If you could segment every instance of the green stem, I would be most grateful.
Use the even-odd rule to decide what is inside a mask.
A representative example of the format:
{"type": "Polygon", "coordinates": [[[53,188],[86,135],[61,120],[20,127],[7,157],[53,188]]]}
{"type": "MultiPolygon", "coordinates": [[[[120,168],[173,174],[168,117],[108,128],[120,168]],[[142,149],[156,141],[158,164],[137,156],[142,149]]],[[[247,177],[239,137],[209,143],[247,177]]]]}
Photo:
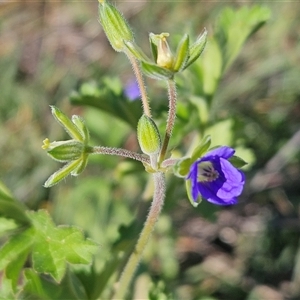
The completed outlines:
{"type": "Polygon", "coordinates": [[[125,267],[117,286],[117,290],[111,299],[124,299],[125,294],[131,282],[133,276],[140,260],[144,249],[150,237],[163,206],[165,197],[165,178],[163,173],[158,172],[153,174],[154,182],[154,194],[153,199],[148,216],[140,236],[134,250],[131,255],[125,267]]]}
{"type": "Polygon", "coordinates": [[[159,165],[164,160],[167,150],[170,138],[171,137],[175,121],[176,115],[176,85],[174,80],[172,79],[167,80],[168,85],[169,105],[169,110],[165,134],[162,147],[159,156],[159,165]]]}
{"type": "Polygon", "coordinates": [[[99,146],[94,146],[96,147],[92,147],[89,149],[89,153],[94,154],[100,154],[113,155],[125,157],[137,160],[143,163],[150,164],[150,160],[148,156],[124,149],[120,148],[115,148],[99,146]]]}
{"type": "Polygon", "coordinates": [[[143,107],[144,114],[149,117],[151,117],[151,112],[149,104],[148,99],[146,88],[144,82],[142,73],[138,62],[131,54],[126,52],[128,58],[131,64],[140,90],[143,107]]]}

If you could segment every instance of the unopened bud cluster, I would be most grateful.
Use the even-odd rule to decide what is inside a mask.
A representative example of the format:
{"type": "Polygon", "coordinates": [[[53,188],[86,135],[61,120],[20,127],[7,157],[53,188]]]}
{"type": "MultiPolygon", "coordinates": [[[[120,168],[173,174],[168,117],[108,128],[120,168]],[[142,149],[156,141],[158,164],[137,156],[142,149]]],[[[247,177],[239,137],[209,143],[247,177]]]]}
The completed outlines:
{"type": "Polygon", "coordinates": [[[204,29],[203,33],[197,38],[196,42],[190,45],[189,37],[186,33],[182,38],[177,47],[175,54],[172,53],[167,41],[168,33],[155,34],[150,33],[149,37],[150,45],[152,52],[153,60],[148,57],[134,41],[133,33],[122,14],[112,5],[104,0],[99,0],[99,18],[105,33],[113,48],[117,51],[125,52],[141,62],[142,71],[146,75],[152,78],[160,80],[166,80],[172,78],[176,73],[184,70],[189,66],[200,56],[204,49],[207,41],[207,31],[204,29]]]}
{"type": "Polygon", "coordinates": [[[53,116],[65,129],[72,139],[64,141],[58,141],[50,142],[48,138],[44,139],[42,148],[47,151],[48,155],[55,160],[61,162],[66,163],[66,165],[62,168],[50,176],[43,186],[50,187],[56,184],[69,175],[77,176],[83,171],[87,164],[88,156],[90,152],[90,147],[88,146],[89,140],[89,133],[83,119],[80,116],[74,115],[71,120],[62,112],[56,107],[52,106],[51,108],[53,116]]]}

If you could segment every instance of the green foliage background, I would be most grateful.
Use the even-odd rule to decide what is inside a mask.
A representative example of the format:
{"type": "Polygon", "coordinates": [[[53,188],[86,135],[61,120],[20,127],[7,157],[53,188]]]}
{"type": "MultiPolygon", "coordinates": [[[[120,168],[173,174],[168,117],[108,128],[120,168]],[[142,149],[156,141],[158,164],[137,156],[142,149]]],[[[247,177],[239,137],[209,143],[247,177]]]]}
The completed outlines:
{"type": "MultiPolygon", "coordinates": [[[[247,41],[234,61],[229,57],[235,53],[234,47],[226,54],[228,63],[218,68],[227,72],[220,80],[217,73],[219,60],[213,41],[209,41],[201,62],[178,78],[178,116],[172,143],[173,150],[183,153],[191,146],[196,128],[203,129],[218,120],[218,125],[207,130],[218,144],[227,143],[239,148],[241,157],[252,162],[247,171],[247,187],[237,206],[219,209],[204,202],[195,209],[188,203],[182,180],[169,176],[166,204],[151,241],[147,248],[131,291],[131,298],[139,299],[300,299],[299,205],[300,201],[299,179],[300,53],[300,6],[295,2],[271,2],[257,1],[239,2],[175,1],[161,2],[155,1],[133,2],[116,1],[117,5],[133,27],[140,45],[146,50],[148,46],[148,32],[169,32],[176,41],[187,31],[196,37],[206,26],[210,36],[218,34],[220,40],[224,39],[219,28],[214,25],[218,22],[224,29],[233,16],[226,20],[220,19],[220,13],[227,8],[239,9],[240,23],[236,24],[232,39],[235,46],[242,31],[243,9],[259,3],[271,10],[269,22],[247,41]],[[207,75],[202,69],[215,75],[215,81],[201,85],[207,75]],[[205,57],[214,56],[214,65],[205,65],[205,57]],[[214,84],[220,85],[214,94],[214,84]]],[[[51,117],[49,105],[56,105],[70,116],[75,113],[84,116],[90,129],[93,145],[120,147],[139,152],[135,132],[136,116],[141,113],[139,101],[129,102],[123,94],[123,86],[133,78],[132,71],[124,55],[115,53],[108,43],[97,20],[97,2],[30,2],[0,3],[0,125],[0,179],[17,200],[32,210],[46,209],[56,224],[74,225],[82,228],[85,235],[98,243],[99,247],[92,267],[82,266],[71,267],[55,294],[50,295],[55,283],[48,277],[40,277],[30,269],[23,271],[27,282],[24,297],[28,299],[65,299],[73,292],[72,299],[94,299],[101,291],[104,299],[110,292],[105,288],[115,281],[116,275],[109,277],[122,260],[122,252],[131,249],[145,218],[151,198],[151,183],[140,164],[115,157],[92,156],[85,172],[77,178],[69,178],[64,182],[50,189],[43,188],[43,184],[50,174],[60,166],[48,158],[41,148],[43,138],[62,140],[67,136],[51,117]],[[39,280],[46,294],[39,294],[32,283],[39,280]],[[74,293],[74,286],[80,287],[74,293]],[[100,103],[97,96],[104,100],[100,103]]],[[[166,91],[164,86],[152,80],[147,80],[154,116],[163,131],[167,111],[166,91]]],[[[0,219],[0,243],[4,245],[14,229],[12,221],[17,214],[0,219]]],[[[2,282],[1,289],[4,295],[6,288],[2,282]]],[[[31,263],[30,258],[25,265],[28,269],[31,263]]]]}

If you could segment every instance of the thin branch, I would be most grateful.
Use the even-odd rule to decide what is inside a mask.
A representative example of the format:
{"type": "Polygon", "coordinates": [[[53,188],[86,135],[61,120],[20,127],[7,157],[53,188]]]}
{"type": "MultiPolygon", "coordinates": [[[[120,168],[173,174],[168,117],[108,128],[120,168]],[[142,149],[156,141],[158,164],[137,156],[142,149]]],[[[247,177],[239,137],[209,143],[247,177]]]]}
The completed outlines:
{"type": "Polygon", "coordinates": [[[140,90],[143,107],[144,114],[149,117],[151,117],[151,110],[149,104],[146,88],[144,82],[143,76],[138,62],[130,53],[126,53],[129,60],[131,64],[140,90]]]}
{"type": "Polygon", "coordinates": [[[91,154],[98,154],[113,155],[125,157],[140,161],[140,162],[148,164],[150,164],[150,159],[146,156],[144,154],[140,154],[135,152],[120,148],[115,148],[99,146],[94,146],[96,147],[92,147],[90,151],[91,154]]]}
{"type": "Polygon", "coordinates": [[[160,163],[164,160],[167,150],[170,138],[172,134],[173,128],[175,123],[176,113],[176,85],[174,80],[173,79],[169,79],[167,83],[168,83],[169,104],[169,110],[166,128],[166,130],[162,147],[159,156],[159,163],[160,163]]]}
{"type": "Polygon", "coordinates": [[[154,182],[154,194],[153,199],[148,216],[138,241],[125,267],[118,284],[116,292],[112,299],[124,299],[124,297],[132,280],[134,274],[140,261],[143,252],[148,242],[158,218],[162,209],[164,203],[166,187],[165,186],[165,179],[164,174],[159,172],[153,174],[154,182]]]}

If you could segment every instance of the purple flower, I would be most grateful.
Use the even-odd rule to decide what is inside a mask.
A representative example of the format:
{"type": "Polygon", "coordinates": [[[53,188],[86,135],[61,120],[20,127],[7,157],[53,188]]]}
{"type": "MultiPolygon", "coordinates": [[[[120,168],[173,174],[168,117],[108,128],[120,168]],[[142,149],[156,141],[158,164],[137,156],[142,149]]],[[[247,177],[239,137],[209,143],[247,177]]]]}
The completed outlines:
{"type": "Polygon", "coordinates": [[[140,97],[140,92],[139,87],[136,81],[134,80],[133,80],[126,84],[124,91],[125,96],[130,100],[133,101],[140,97]]]}
{"type": "Polygon", "coordinates": [[[197,199],[200,195],[209,202],[219,205],[229,205],[237,203],[237,198],[242,192],[245,181],[245,177],[243,173],[232,165],[228,160],[235,152],[235,150],[227,146],[223,146],[210,151],[191,165],[189,175],[188,173],[187,179],[191,180],[191,194],[194,201],[197,202],[197,199]]]}

